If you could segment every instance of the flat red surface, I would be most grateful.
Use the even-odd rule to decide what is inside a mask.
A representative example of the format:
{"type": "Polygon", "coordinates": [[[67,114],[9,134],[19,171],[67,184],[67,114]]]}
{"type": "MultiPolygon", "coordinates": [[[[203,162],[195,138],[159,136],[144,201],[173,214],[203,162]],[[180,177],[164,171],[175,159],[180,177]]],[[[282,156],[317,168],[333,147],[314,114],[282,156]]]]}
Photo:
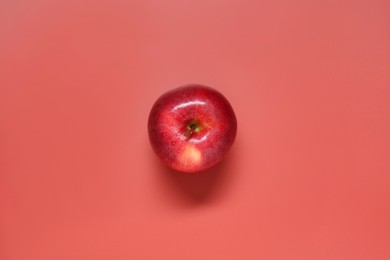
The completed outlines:
{"type": "Polygon", "coordinates": [[[390,2],[386,0],[274,1],[209,1],[150,0],[146,1],[4,1],[0,2],[0,260],[91,259],[365,259],[390,260],[390,2]],[[146,127],[149,110],[158,96],[167,90],[188,83],[202,83],[218,89],[230,100],[236,112],[239,125],[236,144],[226,160],[216,168],[203,175],[175,175],[158,161],[149,144],[146,127]]]}

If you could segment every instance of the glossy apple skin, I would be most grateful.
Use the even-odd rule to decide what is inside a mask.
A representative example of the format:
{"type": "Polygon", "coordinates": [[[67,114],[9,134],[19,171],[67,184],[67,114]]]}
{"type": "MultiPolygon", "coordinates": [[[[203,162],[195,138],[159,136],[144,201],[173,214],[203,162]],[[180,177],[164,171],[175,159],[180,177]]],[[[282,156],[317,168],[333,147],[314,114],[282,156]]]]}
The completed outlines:
{"type": "Polygon", "coordinates": [[[232,107],[228,101],[221,93],[214,89],[203,85],[192,84],[176,88],[165,93],[154,103],[149,116],[148,125],[148,130],[150,142],[154,151],[163,162],[170,167],[178,171],[191,173],[199,172],[209,168],[220,162],[231,148],[235,140],[237,129],[237,120],[232,107]]]}

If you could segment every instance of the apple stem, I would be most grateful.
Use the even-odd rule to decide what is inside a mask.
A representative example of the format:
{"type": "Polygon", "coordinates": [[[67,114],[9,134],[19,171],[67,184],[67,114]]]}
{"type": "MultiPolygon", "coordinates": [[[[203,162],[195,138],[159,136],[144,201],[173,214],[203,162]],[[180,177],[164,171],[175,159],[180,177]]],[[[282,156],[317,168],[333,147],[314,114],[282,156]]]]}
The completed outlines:
{"type": "Polygon", "coordinates": [[[201,131],[202,130],[202,126],[197,123],[199,122],[195,121],[190,122],[187,126],[187,130],[184,134],[187,138],[191,136],[193,133],[197,133],[201,131]]]}

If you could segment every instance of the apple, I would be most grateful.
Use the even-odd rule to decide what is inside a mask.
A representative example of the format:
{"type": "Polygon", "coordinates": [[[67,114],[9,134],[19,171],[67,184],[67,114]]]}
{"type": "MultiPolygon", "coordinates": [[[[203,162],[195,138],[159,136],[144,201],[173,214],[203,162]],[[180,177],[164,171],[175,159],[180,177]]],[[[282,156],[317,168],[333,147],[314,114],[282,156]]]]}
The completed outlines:
{"type": "Polygon", "coordinates": [[[225,156],[232,146],[235,140],[237,129],[237,122],[235,114],[232,107],[226,98],[220,92],[210,87],[196,84],[192,84],[173,89],[165,93],[160,97],[156,101],[151,109],[148,121],[148,132],[151,145],[157,156],[168,166],[178,171],[191,173],[205,170],[219,163],[225,156]]]}

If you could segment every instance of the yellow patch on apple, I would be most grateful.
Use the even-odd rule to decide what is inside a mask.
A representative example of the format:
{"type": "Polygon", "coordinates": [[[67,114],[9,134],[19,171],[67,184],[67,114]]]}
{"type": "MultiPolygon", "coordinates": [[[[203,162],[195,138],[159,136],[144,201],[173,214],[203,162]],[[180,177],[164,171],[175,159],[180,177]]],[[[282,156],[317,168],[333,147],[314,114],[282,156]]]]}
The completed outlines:
{"type": "Polygon", "coordinates": [[[195,165],[201,162],[201,152],[196,148],[192,145],[186,145],[182,153],[179,158],[180,161],[185,165],[195,165]]]}

